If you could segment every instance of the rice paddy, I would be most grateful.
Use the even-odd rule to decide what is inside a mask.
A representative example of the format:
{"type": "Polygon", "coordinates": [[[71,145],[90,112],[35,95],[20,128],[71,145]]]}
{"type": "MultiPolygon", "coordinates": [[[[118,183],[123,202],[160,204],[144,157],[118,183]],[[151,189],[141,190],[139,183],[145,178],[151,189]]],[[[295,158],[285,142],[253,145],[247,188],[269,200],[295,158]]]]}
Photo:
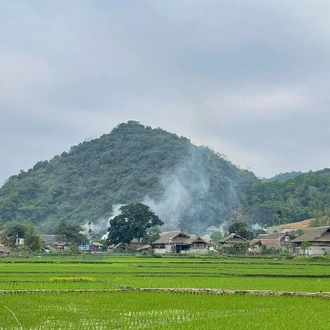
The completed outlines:
{"type": "Polygon", "coordinates": [[[286,260],[234,259],[154,258],[119,257],[107,256],[101,259],[57,258],[44,257],[36,259],[0,259],[0,330],[9,329],[179,329],[220,329],[226,327],[241,329],[253,326],[262,329],[281,329],[288,327],[295,329],[328,329],[328,325],[324,321],[330,302],[330,262],[310,262],[286,260]],[[318,293],[319,297],[275,296],[276,291],[318,293]],[[234,294],[226,294],[227,290],[267,290],[271,292],[266,295],[249,295],[238,292],[234,294]],[[197,290],[207,288],[216,290],[202,290],[203,294],[197,290]]]}

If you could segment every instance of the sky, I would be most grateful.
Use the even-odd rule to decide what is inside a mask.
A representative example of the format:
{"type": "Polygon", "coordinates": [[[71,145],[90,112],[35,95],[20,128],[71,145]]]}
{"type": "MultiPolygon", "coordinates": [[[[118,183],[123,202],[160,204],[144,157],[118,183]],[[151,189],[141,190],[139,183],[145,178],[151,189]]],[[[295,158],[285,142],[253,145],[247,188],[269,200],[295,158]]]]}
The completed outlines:
{"type": "Polygon", "coordinates": [[[48,160],[82,142],[109,133],[118,124],[132,120],[187,137],[196,145],[205,145],[228,158],[234,164],[254,172],[259,177],[271,177],[281,172],[319,170],[330,166],[329,142],[330,138],[330,64],[330,0],[165,0],[65,0],[49,1],[39,0],[25,1],[0,1],[0,155],[0,186],[11,176],[34,166],[38,161],[48,160]]]}

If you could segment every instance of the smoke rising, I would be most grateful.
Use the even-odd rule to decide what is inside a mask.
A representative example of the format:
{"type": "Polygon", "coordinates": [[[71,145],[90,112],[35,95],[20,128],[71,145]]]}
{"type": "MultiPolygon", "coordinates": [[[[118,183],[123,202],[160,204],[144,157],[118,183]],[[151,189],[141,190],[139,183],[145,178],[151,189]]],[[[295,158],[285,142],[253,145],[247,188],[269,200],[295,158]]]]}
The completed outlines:
{"type": "MultiPolygon", "coordinates": [[[[239,172],[234,169],[232,165],[228,165],[226,160],[220,160],[218,156],[205,147],[198,147],[191,145],[187,156],[175,166],[164,171],[159,177],[157,195],[147,194],[141,202],[149,206],[161,219],[164,223],[161,229],[162,231],[179,230],[183,230],[192,234],[204,235],[208,227],[213,225],[217,227],[223,226],[226,230],[226,220],[233,210],[239,208],[240,204],[237,192],[239,179],[239,172]]],[[[109,219],[104,219],[92,224],[92,231],[99,231],[102,227],[102,233],[105,234],[109,226],[109,219]]],[[[112,217],[120,213],[119,208],[123,205],[114,205],[113,210],[112,217]]]]}
{"type": "Polygon", "coordinates": [[[150,207],[164,222],[163,230],[183,230],[199,232],[205,232],[206,225],[200,222],[199,215],[204,212],[208,213],[204,208],[208,207],[203,202],[207,196],[210,186],[210,178],[205,169],[203,161],[202,154],[198,148],[191,146],[189,155],[181,162],[172,169],[163,173],[160,178],[160,182],[163,192],[162,196],[156,200],[147,195],[142,202],[150,207]]]}
{"type": "Polygon", "coordinates": [[[107,231],[109,227],[109,223],[110,219],[120,214],[120,207],[124,205],[119,204],[115,204],[112,208],[112,216],[109,218],[99,218],[96,222],[92,222],[89,226],[89,223],[85,223],[82,227],[83,227],[83,233],[88,236],[90,235],[90,231],[91,229],[91,234],[96,236],[97,237],[103,236],[102,237],[102,239],[106,239],[105,234],[107,237],[107,231]]]}

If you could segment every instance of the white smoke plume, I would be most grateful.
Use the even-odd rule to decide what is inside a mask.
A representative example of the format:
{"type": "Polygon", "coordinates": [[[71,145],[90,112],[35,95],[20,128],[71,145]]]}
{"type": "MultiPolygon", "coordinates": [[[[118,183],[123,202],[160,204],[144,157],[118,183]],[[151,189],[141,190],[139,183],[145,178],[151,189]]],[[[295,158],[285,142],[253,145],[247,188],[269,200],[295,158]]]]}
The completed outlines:
{"type": "MultiPolygon", "coordinates": [[[[202,164],[200,155],[191,148],[191,153],[185,160],[185,161],[179,164],[170,172],[166,172],[161,176],[160,183],[164,191],[162,197],[156,200],[149,196],[146,196],[142,202],[150,207],[165,223],[163,227],[164,230],[179,230],[182,225],[186,220],[186,214],[188,207],[193,213],[197,214],[197,209],[203,207],[198,201],[202,200],[208,192],[210,184],[209,178],[202,164]]],[[[206,231],[202,224],[196,225],[195,223],[194,229],[195,231],[197,226],[199,231],[206,231]]],[[[190,227],[186,223],[185,227],[190,227]]]]}
{"type": "Polygon", "coordinates": [[[90,231],[93,236],[98,237],[102,237],[104,240],[106,235],[107,237],[107,231],[109,227],[109,223],[110,219],[120,214],[120,210],[119,210],[123,205],[119,204],[115,204],[112,208],[112,214],[110,218],[99,218],[96,222],[92,222],[89,224],[88,222],[83,225],[84,232],[83,233],[88,236],[90,235],[90,231]]]}

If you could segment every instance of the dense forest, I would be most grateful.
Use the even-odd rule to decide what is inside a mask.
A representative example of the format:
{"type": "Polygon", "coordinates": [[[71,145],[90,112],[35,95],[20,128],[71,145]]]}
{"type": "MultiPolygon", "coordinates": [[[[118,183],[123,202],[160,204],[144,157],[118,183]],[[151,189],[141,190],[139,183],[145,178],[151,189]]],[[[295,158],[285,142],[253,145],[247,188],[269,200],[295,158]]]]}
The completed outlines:
{"type": "Polygon", "coordinates": [[[0,190],[0,220],[2,224],[17,222],[35,225],[41,232],[51,233],[60,222],[64,221],[83,224],[89,222],[95,223],[101,220],[108,220],[116,206],[134,202],[143,202],[150,206],[165,223],[164,229],[179,229],[201,233],[210,225],[220,225],[222,219],[231,214],[233,210],[247,207],[247,194],[252,184],[258,181],[253,173],[240,169],[206,147],[197,147],[186,138],[169,133],[161,129],[146,127],[134,121],[113,128],[110,134],[106,134],[97,139],[86,141],[55,157],[48,161],[40,161],[31,169],[10,177],[0,190]]]}
{"type": "Polygon", "coordinates": [[[287,180],[292,179],[297,176],[303,173],[299,171],[292,171],[290,172],[280,173],[274,176],[275,177],[267,178],[261,178],[262,182],[272,182],[276,181],[283,182],[287,180]]]}
{"type": "Polygon", "coordinates": [[[325,169],[315,172],[303,173],[285,181],[281,182],[279,180],[271,182],[264,182],[260,181],[253,184],[248,194],[248,207],[247,212],[251,223],[257,222],[265,226],[274,225],[280,221],[284,223],[296,222],[311,218],[330,217],[330,169],[325,169]],[[281,210],[281,219],[278,220],[277,211],[281,210]]]}

